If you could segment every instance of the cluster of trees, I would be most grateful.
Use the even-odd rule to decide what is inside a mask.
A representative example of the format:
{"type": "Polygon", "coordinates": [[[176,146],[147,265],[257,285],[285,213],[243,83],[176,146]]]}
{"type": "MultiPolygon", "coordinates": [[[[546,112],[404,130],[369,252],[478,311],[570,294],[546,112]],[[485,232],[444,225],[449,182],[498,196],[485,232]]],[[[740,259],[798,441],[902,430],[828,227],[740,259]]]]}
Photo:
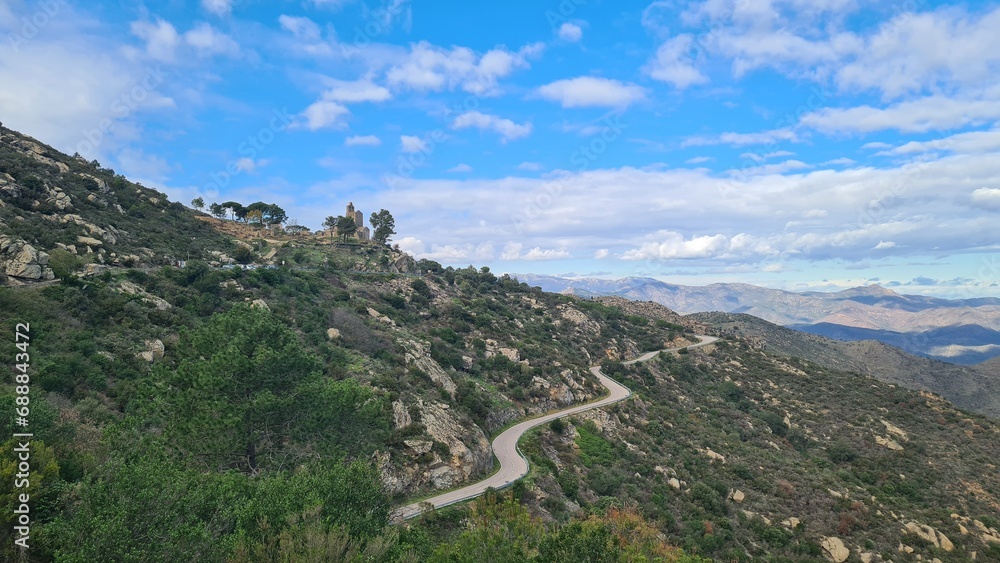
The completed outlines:
{"type": "MultiPolygon", "coordinates": [[[[221,219],[229,215],[234,220],[239,220],[249,224],[271,225],[284,223],[288,218],[286,212],[280,206],[259,201],[245,206],[234,200],[222,203],[213,203],[208,206],[209,212],[214,216],[221,219]]],[[[191,201],[192,206],[200,211],[206,206],[203,198],[198,197],[191,201]]]]}
{"type": "MultiPolygon", "coordinates": [[[[372,240],[379,244],[386,244],[391,236],[397,233],[394,230],[395,223],[392,215],[388,210],[382,209],[378,212],[373,212],[369,218],[372,228],[372,240]]],[[[339,216],[328,216],[324,221],[323,226],[331,231],[331,238],[333,231],[345,241],[357,232],[358,226],[353,217],[339,216]]]]}

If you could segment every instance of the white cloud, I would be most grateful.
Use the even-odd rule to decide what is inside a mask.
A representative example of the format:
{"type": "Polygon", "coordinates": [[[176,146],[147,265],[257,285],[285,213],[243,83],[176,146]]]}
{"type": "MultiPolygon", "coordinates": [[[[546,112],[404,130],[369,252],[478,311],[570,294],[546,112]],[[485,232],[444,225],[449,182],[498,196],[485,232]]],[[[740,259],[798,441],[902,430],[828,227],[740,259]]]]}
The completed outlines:
{"type": "Polygon", "coordinates": [[[697,69],[689,56],[694,38],[689,34],[683,34],[670,39],[659,47],[653,60],[648,63],[644,70],[653,79],[671,84],[678,89],[683,89],[696,84],[702,84],[708,82],[708,78],[697,69]]]}
{"type": "Polygon", "coordinates": [[[1000,8],[994,7],[986,12],[970,13],[961,8],[943,7],[932,12],[913,13],[905,12],[884,23],[876,33],[866,38],[855,60],[839,66],[836,79],[842,89],[881,91],[885,99],[897,98],[905,94],[935,91],[944,85],[946,89],[967,88],[994,84],[1000,64],[1000,8]]]}
{"type": "Polygon", "coordinates": [[[607,258],[610,254],[610,253],[609,249],[603,248],[605,249],[598,249],[594,254],[594,258],[599,260],[602,259],[607,258]]]}
{"type": "Polygon", "coordinates": [[[514,140],[520,138],[528,136],[532,131],[532,127],[530,123],[518,124],[508,119],[475,111],[469,111],[458,116],[452,121],[451,128],[460,129],[472,127],[482,130],[492,130],[501,135],[504,141],[514,140]]]}
{"type": "Polygon", "coordinates": [[[582,29],[580,26],[570,22],[565,22],[558,28],[558,35],[560,39],[570,42],[576,42],[581,40],[582,36],[582,29]]]}
{"type": "Polygon", "coordinates": [[[175,58],[175,51],[180,41],[180,37],[174,26],[168,22],[158,18],[155,22],[143,21],[131,22],[131,33],[146,42],[146,54],[157,61],[172,62],[175,58]]]}
{"type": "Polygon", "coordinates": [[[236,160],[236,168],[240,171],[252,174],[256,172],[258,168],[268,165],[268,159],[263,159],[255,160],[251,158],[243,157],[236,160]]]}
{"type": "Polygon", "coordinates": [[[227,16],[231,13],[233,0],[201,0],[202,7],[207,11],[221,17],[227,16]]]}
{"type": "Polygon", "coordinates": [[[401,151],[405,153],[414,153],[424,151],[427,149],[427,143],[417,136],[400,135],[401,147],[401,151]]]}
{"type": "Polygon", "coordinates": [[[893,147],[891,144],[883,142],[869,142],[861,146],[862,149],[871,150],[889,149],[893,147]]]}
{"type": "Polygon", "coordinates": [[[699,157],[694,157],[687,160],[686,159],[686,163],[691,164],[699,164],[707,162],[714,160],[714,158],[705,156],[697,156],[699,157]]]}
{"type": "Polygon", "coordinates": [[[540,247],[534,247],[522,254],[523,244],[516,242],[508,242],[504,247],[501,257],[502,260],[542,261],[564,259],[572,255],[564,249],[543,249],[540,247]]]}
{"type": "Polygon", "coordinates": [[[829,165],[838,166],[845,165],[847,166],[855,164],[857,162],[852,159],[844,157],[833,159],[822,163],[822,165],[829,165]]]}
{"type": "Polygon", "coordinates": [[[767,145],[781,141],[798,142],[798,137],[794,131],[786,128],[754,133],[743,133],[727,132],[714,137],[697,136],[688,138],[681,142],[681,147],[717,145],[722,144],[733,146],[762,145],[767,145]]]}
{"type": "Polygon", "coordinates": [[[381,145],[381,141],[376,135],[367,135],[365,136],[352,136],[345,139],[345,146],[377,146],[381,145]]]}
{"type": "Polygon", "coordinates": [[[783,162],[743,168],[730,172],[743,176],[755,176],[777,174],[783,174],[791,171],[811,168],[811,165],[798,160],[788,160],[783,162]]]}
{"type": "Polygon", "coordinates": [[[564,108],[583,107],[600,107],[623,108],[645,98],[645,89],[637,85],[623,83],[617,80],[595,77],[583,76],[575,78],[559,80],[543,86],[538,89],[538,93],[542,98],[560,103],[564,108]]]}
{"type": "Polygon", "coordinates": [[[971,196],[973,203],[980,207],[993,210],[1000,210],[1000,189],[996,188],[988,188],[985,187],[976,189],[972,192],[971,196]]]}
{"type": "Polygon", "coordinates": [[[508,242],[505,246],[501,255],[501,260],[515,260],[519,258],[523,245],[520,243],[508,242]]]}
{"type": "Polygon", "coordinates": [[[542,249],[539,247],[534,247],[519,258],[522,260],[531,261],[536,261],[555,260],[568,258],[572,255],[564,249],[542,249]]]}
{"type": "Polygon", "coordinates": [[[652,259],[657,260],[676,259],[709,258],[717,257],[727,251],[729,247],[729,240],[724,235],[702,236],[686,239],[682,233],[667,231],[662,231],[655,236],[660,240],[645,243],[640,248],[627,251],[623,256],[623,260],[643,260],[652,259]]]}
{"type": "Polygon", "coordinates": [[[892,149],[887,153],[898,154],[916,154],[934,151],[967,154],[974,154],[992,151],[1000,150],[1000,128],[986,131],[974,131],[961,133],[946,137],[929,141],[912,141],[892,149]]]}
{"type": "Polygon", "coordinates": [[[469,164],[461,163],[447,170],[447,172],[456,173],[467,173],[472,171],[473,169],[469,164]]]}
{"type": "Polygon", "coordinates": [[[328,128],[344,128],[346,124],[343,118],[350,114],[348,108],[341,104],[330,100],[322,99],[312,104],[301,114],[305,119],[304,127],[312,131],[328,128]]]}
{"type": "Polygon", "coordinates": [[[502,48],[496,48],[481,55],[466,47],[443,48],[422,41],[412,45],[403,59],[393,64],[386,74],[389,84],[399,88],[406,88],[422,92],[448,90],[458,88],[477,95],[495,95],[500,92],[498,82],[518,69],[530,67],[529,59],[537,55],[542,49],[541,43],[528,45],[515,52],[502,48]]]}
{"type": "Polygon", "coordinates": [[[392,98],[392,94],[387,88],[377,85],[366,79],[350,81],[327,79],[323,82],[329,86],[323,95],[323,99],[343,103],[378,102],[386,101],[392,98]]]}
{"type": "Polygon", "coordinates": [[[889,249],[893,248],[897,246],[895,242],[889,241],[881,241],[873,248],[876,250],[882,250],[889,249]]]}
{"type": "Polygon", "coordinates": [[[543,169],[542,164],[535,162],[529,162],[527,161],[522,163],[517,166],[517,170],[528,171],[538,171],[543,169]]]}
{"type": "MultiPolygon", "coordinates": [[[[864,133],[885,130],[895,130],[912,133],[952,129],[973,124],[987,123],[1000,119],[1000,101],[995,98],[977,99],[962,99],[936,95],[913,100],[901,102],[882,109],[868,105],[850,108],[824,108],[802,116],[800,125],[813,128],[825,133],[857,132],[864,133]]],[[[1000,93],[1000,89],[994,88],[994,94],[1000,93]]]]}
{"type": "Polygon", "coordinates": [[[233,55],[239,52],[239,47],[237,43],[227,35],[216,30],[209,24],[205,22],[200,22],[193,28],[184,34],[184,39],[187,44],[193,47],[201,54],[222,54],[233,55]]]}

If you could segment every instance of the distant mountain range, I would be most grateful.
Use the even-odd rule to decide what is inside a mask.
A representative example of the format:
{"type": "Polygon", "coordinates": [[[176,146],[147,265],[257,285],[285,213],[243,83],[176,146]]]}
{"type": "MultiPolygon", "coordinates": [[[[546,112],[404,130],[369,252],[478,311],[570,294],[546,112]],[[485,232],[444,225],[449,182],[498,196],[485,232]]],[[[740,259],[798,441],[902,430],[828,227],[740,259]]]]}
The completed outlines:
{"type": "Polygon", "coordinates": [[[955,300],[899,294],[878,285],[863,286],[838,292],[792,292],[736,283],[689,286],[671,284],[650,278],[631,277],[615,280],[588,278],[573,278],[528,274],[515,274],[519,280],[544,290],[584,296],[614,295],[640,301],[654,301],[683,314],[717,311],[731,313],[744,313],[787,327],[844,341],[875,340],[901,348],[909,352],[954,363],[974,364],[1000,356],[1000,298],[980,298],[955,300]]]}

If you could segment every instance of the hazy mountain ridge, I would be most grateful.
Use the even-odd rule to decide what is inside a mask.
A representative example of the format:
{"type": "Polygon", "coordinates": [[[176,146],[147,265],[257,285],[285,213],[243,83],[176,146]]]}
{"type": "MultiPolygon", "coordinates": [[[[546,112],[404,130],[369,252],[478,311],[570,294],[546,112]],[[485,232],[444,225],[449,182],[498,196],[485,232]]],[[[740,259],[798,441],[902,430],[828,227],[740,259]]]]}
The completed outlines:
{"type": "Polygon", "coordinates": [[[683,314],[714,311],[749,314],[777,324],[840,339],[851,340],[870,338],[900,347],[909,352],[956,363],[973,364],[1000,355],[1000,299],[990,297],[952,300],[923,296],[902,295],[877,285],[859,287],[837,292],[791,292],[738,283],[701,286],[686,286],[666,283],[650,278],[627,278],[612,280],[517,274],[518,279],[546,290],[583,296],[614,295],[641,301],[654,301],[683,314]]]}

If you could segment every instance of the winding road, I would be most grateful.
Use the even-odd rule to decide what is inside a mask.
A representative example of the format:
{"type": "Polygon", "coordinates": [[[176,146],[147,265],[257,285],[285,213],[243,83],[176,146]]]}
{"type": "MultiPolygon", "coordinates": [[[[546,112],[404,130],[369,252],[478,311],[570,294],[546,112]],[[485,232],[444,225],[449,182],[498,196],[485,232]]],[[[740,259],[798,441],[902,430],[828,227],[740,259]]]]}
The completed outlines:
{"type": "MultiPolygon", "coordinates": [[[[500,470],[483,480],[458,489],[435,496],[417,503],[413,503],[399,507],[392,513],[392,520],[397,522],[415,517],[427,510],[436,509],[476,497],[484,493],[488,488],[499,489],[506,487],[528,474],[528,461],[521,455],[517,448],[518,441],[526,431],[555,419],[576,414],[618,402],[630,396],[631,392],[628,388],[603,374],[598,366],[594,366],[589,369],[609,391],[609,395],[593,402],[575,406],[523,421],[509,428],[495,438],[492,444],[493,451],[500,463],[500,470]]],[[[717,341],[717,337],[698,335],[699,342],[692,345],[650,352],[623,364],[629,365],[650,360],[662,352],[676,351],[682,348],[695,348],[707,345],[717,341]]]]}

